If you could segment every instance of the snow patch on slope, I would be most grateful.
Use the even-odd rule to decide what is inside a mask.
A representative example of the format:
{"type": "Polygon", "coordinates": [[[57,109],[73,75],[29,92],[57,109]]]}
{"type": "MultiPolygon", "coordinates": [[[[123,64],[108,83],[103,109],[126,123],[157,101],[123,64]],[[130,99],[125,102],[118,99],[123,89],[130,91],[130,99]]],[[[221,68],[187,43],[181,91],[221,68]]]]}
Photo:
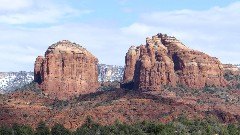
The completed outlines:
{"type": "Polygon", "coordinates": [[[13,91],[22,87],[23,86],[32,82],[34,78],[34,73],[32,72],[21,71],[19,72],[4,72],[0,73],[0,93],[2,94],[9,93],[13,91]]]}

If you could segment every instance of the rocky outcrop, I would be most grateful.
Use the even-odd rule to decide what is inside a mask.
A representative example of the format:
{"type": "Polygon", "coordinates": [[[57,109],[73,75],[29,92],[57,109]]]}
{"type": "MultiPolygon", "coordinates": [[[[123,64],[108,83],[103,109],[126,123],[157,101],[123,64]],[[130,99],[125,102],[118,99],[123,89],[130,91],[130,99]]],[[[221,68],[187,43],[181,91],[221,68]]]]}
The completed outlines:
{"type": "MultiPolygon", "coordinates": [[[[36,61],[35,71],[38,71],[35,75],[34,72],[18,71],[20,72],[0,72],[0,93],[3,94],[14,92],[15,90],[20,89],[24,86],[31,83],[34,79],[34,75],[39,84],[40,84],[43,79],[41,75],[42,67],[42,62],[44,59],[44,57],[40,56],[39,56],[36,61]]],[[[101,82],[114,82],[114,81],[118,82],[122,81],[124,70],[125,69],[121,66],[113,65],[99,64],[97,65],[98,69],[98,81],[101,82]]]]}
{"type": "Polygon", "coordinates": [[[75,95],[84,94],[88,93],[95,92],[99,85],[98,80],[98,74],[97,67],[98,59],[89,52],[84,48],[76,43],[72,43],[68,40],[64,40],[50,46],[47,50],[44,57],[38,56],[35,63],[34,74],[34,80],[39,84],[41,89],[48,95],[52,98],[66,99],[70,97],[75,95]]]}
{"type": "Polygon", "coordinates": [[[239,71],[239,68],[237,66],[230,64],[223,64],[223,69],[226,71],[233,71],[231,72],[239,71]]]}
{"type": "Polygon", "coordinates": [[[139,54],[138,50],[139,52],[138,48],[137,50],[135,46],[131,46],[127,53],[127,55],[125,57],[125,66],[123,78],[124,82],[131,81],[133,80],[134,73],[136,62],[136,61],[139,57],[139,54]]]}
{"type": "Polygon", "coordinates": [[[125,66],[125,71],[123,81],[126,82],[133,80],[134,82],[135,88],[142,90],[140,91],[156,90],[160,90],[162,86],[168,85],[172,86],[176,86],[177,84],[185,86],[196,89],[204,88],[206,85],[213,86],[211,85],[220,86],[225,86],[226,82],[223,77],[223,67],[219,60],[204,53],[194,50],[190,49],[174,37],[169,36],[160,33],[152,37],[152,39],[148,38],[146,40],[146,45],[141,45],[137,47],[132,46],[126,55],[125,66]]]}

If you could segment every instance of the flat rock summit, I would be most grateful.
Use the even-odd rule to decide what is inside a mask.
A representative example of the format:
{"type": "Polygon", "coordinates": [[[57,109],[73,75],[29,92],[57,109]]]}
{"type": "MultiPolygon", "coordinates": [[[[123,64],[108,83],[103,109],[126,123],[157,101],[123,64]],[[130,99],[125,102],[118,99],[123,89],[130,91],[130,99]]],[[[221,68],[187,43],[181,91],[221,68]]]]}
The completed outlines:
{"type": "Polygon", "coordinates": [[[99,86],[98,79],[98,68],[97,70],[98,59],[84,48],[78,44],[71,42],[67,40],[63,40],[56,43],[50,46],[45,53],[45,57],[40,56],[36,59],[34,71],[34,80],[39,84],[41,89],[48,95],[53,98],[66,99],[74,95],[85,94],[96,91],[97,87],[99,86]]]}

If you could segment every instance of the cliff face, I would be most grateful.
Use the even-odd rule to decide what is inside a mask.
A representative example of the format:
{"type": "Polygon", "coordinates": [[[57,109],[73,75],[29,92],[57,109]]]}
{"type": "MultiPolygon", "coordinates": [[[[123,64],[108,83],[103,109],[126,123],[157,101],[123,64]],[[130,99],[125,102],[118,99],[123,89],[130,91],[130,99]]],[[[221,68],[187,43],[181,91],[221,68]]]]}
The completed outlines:
{"type": "Polygon", "coordinates": [[[52,45],[48,48],[45,54],[45,57],[37,57],[35,64],[34,75],[34,80],[40,84],[40,88],[44,90],[46,94],[47,94],[52,98],[66,99],[74,95],[84,94],[97,91],[96,90],[99,85],[98,80],[98,74],[97,67],[98,59],[85,49],[79,45],[66,40],[64,40],[52,45]]]}
{"type": "Polygon", "coordinates": [[[136,49],[135,46],[131,46],[128,51],[125,57],[125,65],[123,78],[124,82],[132,81],[133,79],[134,73],[136,62],[139,57],[140,53],[139,55],[139,49],[136,49]]]}
{"type": "MultiPolygon", "coordinates": [[[[36,61],[35,66],[35,71],[39,71],[34,74],[33,72],[19,71],[21,72],[0,72],[0,93],[2,94],[14,92],[16,90],[21,88],[25,85],[29,84],[30,83],[34,80],[34,76],[35,76],[35,80],[37,80],[40,85],[43,76],[41,76],[42,66],[41,66],[44,59],[44,57],[40,56],[39,56],[36,61]]],[[[122,81],[124,69],[122,66],[110,65],[102,64],[98,64],[98,81],[101,82],[111,82],[118,81],[118,82],[122,81]]]]}
{"type": "Polygon", "coordinates": [[[174,37],[167,36],[166,34],[158,34],[154,36],[153,35],[152,39],[148,38],[146,40],[146,45],[141,45],[137,47],[131,47],[126,55],[124,79],[123,81],[126,82],[133,80],[134,82],[135,88],[139,89],[143,91],[154,90],[160,90],[162,86],[166,85],[175,86],[177,84],[197,89],[202,88],[207,85],[224,86],[226,82],[223,77],[223,67],[219,60],[204,53],[194,50],[188,48],[178,40],[174,37]]]}

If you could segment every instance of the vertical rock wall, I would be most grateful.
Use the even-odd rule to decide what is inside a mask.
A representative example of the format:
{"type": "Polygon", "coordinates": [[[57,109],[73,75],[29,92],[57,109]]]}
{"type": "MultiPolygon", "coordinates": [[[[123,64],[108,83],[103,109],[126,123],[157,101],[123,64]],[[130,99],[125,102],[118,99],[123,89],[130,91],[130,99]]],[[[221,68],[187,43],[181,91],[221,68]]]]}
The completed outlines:
{"type": "Polygon", "coordinates": [[[223,69],[222,65],[218,59],[210,56],[204,53],[194,50],[190,49],[187,47],[174,37],[168,36],[165,34],[158,34],[154,36],[153,35],[152,39],[148,38],[146,40],[146,45],[141,45],[137,47],[131,47],[126,55],[125,65],[124,82],[127,82],[133,80],[136,89],[143,91],[152,91],[160,90],[162,86],[168,85],[171,86],[181,85],[186,86],[192,88],[199,89],[204,87],[208,85],[223,86],[227,83],[226,82],[223,77],[223,69]]]}
{"type": "Polygon", "coordinates": [[[67,99],[72,96],[82,94],[90,93],[95,91],[99,85],[98,80],[98,74],[97,67],[98,59],[89,52],[84,48],[77,44],[66,40],[63,40],[54,44],[48,48],[45,54],[45,57],[39,57],[36,59],[34,73],[34,78],[35,82],[38,82],[41,88],[47,94],[52,98],[67,99]]]}

